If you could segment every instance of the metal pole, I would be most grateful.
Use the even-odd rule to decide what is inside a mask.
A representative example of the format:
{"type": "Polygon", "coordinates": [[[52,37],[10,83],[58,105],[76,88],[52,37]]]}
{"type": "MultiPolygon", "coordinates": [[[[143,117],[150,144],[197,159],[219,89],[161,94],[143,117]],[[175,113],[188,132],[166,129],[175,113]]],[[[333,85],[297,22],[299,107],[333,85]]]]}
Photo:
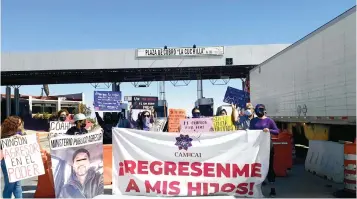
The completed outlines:
{"type": "Polygon", "coordinates": [[[165,81],[161,81],[159,84],[159,93],[160,91],[159,99],[161,100],[165,100],[166,97],[165,94],[166,96],[165,91],[165,81]]]}
{"type": "Polygon", "coordinates": [[[11,87],[7,86],[6,89],[6,117],[10,116],[11,114],[11,87]]]}
{"type": "Polygon", "coordinates": [[[245,81],[242,77],[241,79],[242,85],[242,90],[245,91],[246,91],[245,81]]]}
{"type": "Polygon", "coordinates": [[[202,83],[203,85],[202,79],[198,79],[200,80],[197,80],[197,98],[199,99],[203,98],[203,87],[202,83]]]}
{"type": "Polygon", "coordinates": [[[20,112],[19,113],[20,109],[19,111],[20,107],[20,99],[19,88],[14,88],[14,93],[15,109],[15,115],[19,116],[20,112]]]}
{"type": "Polygon", "coordinates": [[[120,87],[119,83],[115,82],[113,82],[112,85],[112,91],[120,91],[120,87]]]}

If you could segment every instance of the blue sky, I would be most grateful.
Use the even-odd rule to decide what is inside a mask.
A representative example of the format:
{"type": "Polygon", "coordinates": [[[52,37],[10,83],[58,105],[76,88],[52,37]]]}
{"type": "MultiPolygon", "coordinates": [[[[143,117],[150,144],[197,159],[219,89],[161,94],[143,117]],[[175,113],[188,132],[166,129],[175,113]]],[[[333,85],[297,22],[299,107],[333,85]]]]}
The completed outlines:
{"type": "MultiPolygon", "coordinates": [[[[165,46],[190,46],[194,44],[201,46],[230,45],[259,44],[292,43],[324,24],[356,4],[356,0],[301,0],[297,1],[275,0],[182,0],[178,1],[150,0],[133,0],[127,1],[115,0],[2,0],[1,11],[2,26],[1,39],[1,45],[2,51],[43,51],[66,50],[97,49],[146,48],[165,46]]],[[[175,87],[170,83],[166,82],[166,97],[171,108],[184,108],[188,110],[192,108],[197,97],[196,82],[192,81],[187,87],[175,87]],[[186,98],[181,94],[186,93],[186,98]]],[[[75,85],[50,85],[51,94],[59,94],[85,92],[86,102],[92,105],[94,88],[88,84],[79,84],[75,85]]],[[[227,86],[214,86],[208,81],[204,81],[204,96],[214,98],[216,107],[222,104],[223,97],[227,86]]],[[[121,84],[122,95],[157,95],[158,91],[155,81],[149,88],[135,88],[129,83],[121,84]]],[[[41,91],[41,86],[23,86],[19,89],[21,94],[39,95],[41,91]]],[[[241,80],[231,80],[228,86],[241,88],[241,80]]],[[[1,93],[5,92],[2,86],[1,93]]]]}

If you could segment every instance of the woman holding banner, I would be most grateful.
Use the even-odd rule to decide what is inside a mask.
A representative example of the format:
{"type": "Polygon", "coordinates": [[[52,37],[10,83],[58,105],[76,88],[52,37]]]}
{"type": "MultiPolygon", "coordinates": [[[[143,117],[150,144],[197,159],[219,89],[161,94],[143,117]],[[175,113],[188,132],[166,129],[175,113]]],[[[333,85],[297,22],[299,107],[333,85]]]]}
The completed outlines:
{"type": "MultiPolygon", "coordinates": [[[[16,116],[11,116],[4,120],[4,121],[2,125],[1,126],[1,139],[5,138],[9,138],[15,136],[21,136],[23,135],[24,123],[22,119],[20,117],[16,116]]],[[[1,159],[1,168],[3,173],[4,179],[4,183],[3,198],[11,198],[13,193],[15,198],[22,198],[22,189],[20,181],[13,182],[9,183],[9,177],[7,171],[6,165],[4,159],[1,159]]]]}
{"type": "MultiPolygon", "coordinates": [[[[249,129],[252,130],[263,130],[263,132],[269,133],[275,135],[279,134],[279,130],[276,125],[274,121],[270,118],[266,116],[266,110],[265,105],[261,104],[257,104],[255,108],[255,112],[257,116],[258,117],[254,118],[250,121],[250,125],[249,129]]],[[[271,185],[270,195],[271,197],[275,197],[276,195],[276,191],[274,185],[276,176],[274,170],[274,150],[273,145],[271,140],[270,158],[269,163],[269,165],[268,176],[267,176],[269,184],[271,185]]]]}

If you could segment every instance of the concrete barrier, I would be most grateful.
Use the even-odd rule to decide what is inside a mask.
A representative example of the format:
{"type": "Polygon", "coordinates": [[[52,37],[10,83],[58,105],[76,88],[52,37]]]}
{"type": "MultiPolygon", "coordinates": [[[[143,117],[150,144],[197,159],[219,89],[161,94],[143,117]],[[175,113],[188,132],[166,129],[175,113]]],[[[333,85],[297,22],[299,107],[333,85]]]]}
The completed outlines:
{"type": "Polygon", "coordinates": [[[305,170],[338,183],[343,183],[344,179],[344,144],[329,141],[311,140],[309,142],[309,148],[307,156],[305,162],[305,170]]]}

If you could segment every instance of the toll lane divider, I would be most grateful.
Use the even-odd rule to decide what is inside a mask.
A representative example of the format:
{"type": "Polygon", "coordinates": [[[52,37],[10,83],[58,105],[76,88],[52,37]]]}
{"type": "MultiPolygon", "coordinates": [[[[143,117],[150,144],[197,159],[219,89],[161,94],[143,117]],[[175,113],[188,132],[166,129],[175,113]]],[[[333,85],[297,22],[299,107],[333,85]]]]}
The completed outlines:
{"type": "Polygon", "coordinates": [[[337,183],[343,183],[344,179],[344,144],[329,141],[313,140],[309,140],[309,148],[307,156],[305,162],[305,170],[317,175],[328,179],[337,183]]]}

